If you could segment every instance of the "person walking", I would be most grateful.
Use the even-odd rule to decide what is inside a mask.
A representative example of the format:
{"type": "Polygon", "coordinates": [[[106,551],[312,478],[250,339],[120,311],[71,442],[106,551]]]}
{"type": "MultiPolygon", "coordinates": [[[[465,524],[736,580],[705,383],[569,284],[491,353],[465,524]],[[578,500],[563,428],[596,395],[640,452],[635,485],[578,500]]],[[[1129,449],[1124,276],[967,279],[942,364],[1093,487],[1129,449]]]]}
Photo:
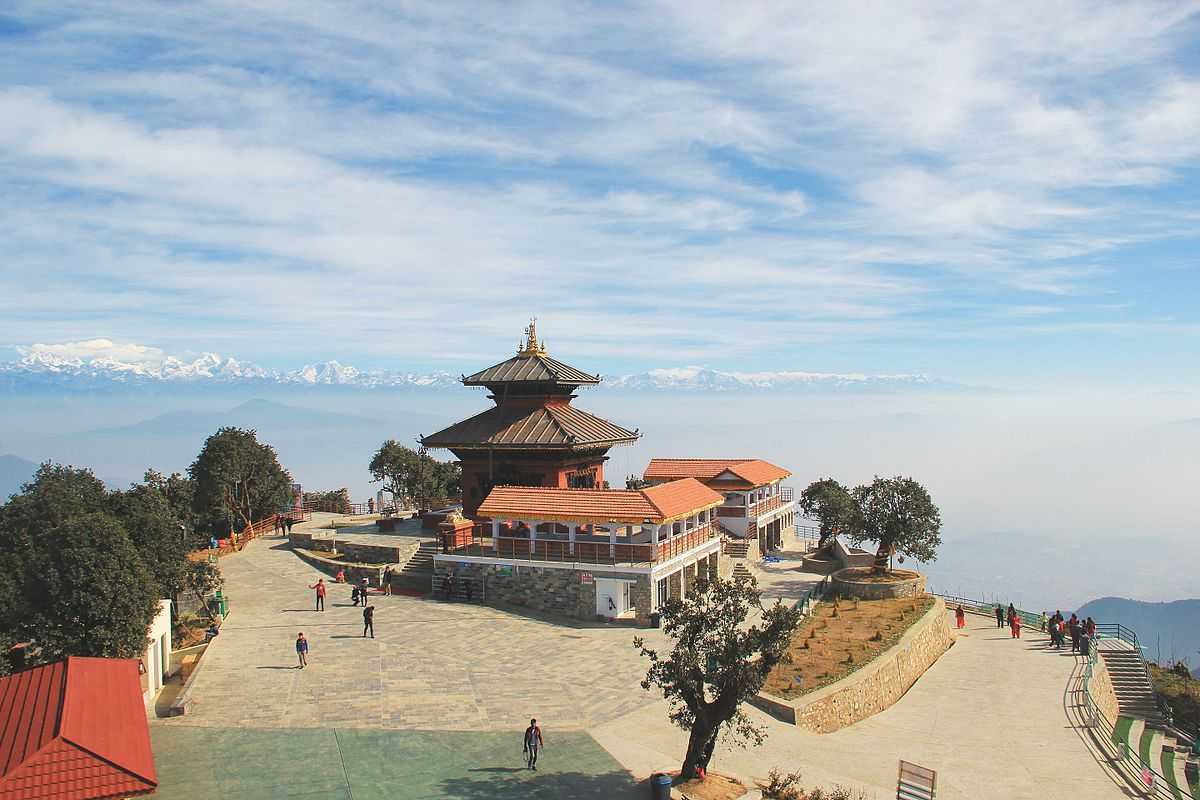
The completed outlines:
{"type": "Polygon", "coordinates": [[[361,600],[361,604],[364,608],[367,604],[368,593],[369,587],[369,582],[368,578],[364,576],[361,579],[359,583],[359,595],[361,600]]]}
{"type": "Polygon", "coordinates": [[[536,718],[530,720],[530,724],[524,733],[523,744],[523,751],[525,755],[527,763],[527,768],[533,770],[537,769],[536,764],[539,749],[545,745],[542,736],[540,728],[537,724],[536,718]]]}
{"type": "Polygon", "coordinates": [[[997,624],[997,628],[1002,628],[1004,625],[1004,611],[1002,607],[998,604],[995,609],[995,615],[997,624]]]}
{"type": "Polygon", "coordinates": [[[316,593],[316,606],[315,610],[323,612],[325,609],[325,601],[327,590],[323,578],[320,578],[317,583],[309,587],[310,589],[314,589],[316,593]]]}
{"type": "Polygon", "coordinates": [[[1040,616],[1039,622],[1040,624],[1040,631],[1044,633],[1047,629],[1048,619],[1047,615],[1045,611],[1043,611],[1040,616]]]}
{"type": "Polygon", "coordinates": [[[453,572],[449,572],[444,579],[443,588],[443,592],[444,600],[448,601],[453,598],[455,576],[453,572]]]}
{"type": "Polygon", "coordinates": [[[1016,639],[1021,639],[1021,629],[1022,621],[1020,615],[1014,611],[1012,614],[1010,621],[1010,626],[1011,638],[1016,639]]]}
{"type": "Polygon", "coordinates": [[[308,642],[303,632],[299,632],[295,643],[295,647],[299,662],[299,668],[302,669],[307,666],[307,657],[309,649],[308,642]]]}
{"type": "Polygon", "coordinates": [[[374,606],[365,606],[362,611],[364,624],[363,637],[365,639],[369,630],[370,633],[370,637],[374,639],[373,622],[374,606]]]}
{"type": "Polygon", "coordinates": [[[1079,642],[1081,631],[1080,623],[1076,615],[1073,613],[1068,624],[1068,630],[1071,640],[1071,649],[1073,653],[1077,652],[1079,648],[1079,642]]]}
{"type": "Polygon", "coordinates": [[[351,594],[352,598],[352,605],[356,607],[359,606],[360,594],[359,586],[356,584],[352,586],[352,590],[351,594]]]}
{"type": "Polygon", "coordinates": [[[285,522],[286,532],[289,537],[291,533],[294,522],[294,519],[289,516],[285,522]]]}
{"type": "Polygon", "coordinates": [[[1085,632],[1093,641],[1096,637],[1096,624],[1090,616],[1086,619],[1085,626],[1085,632]]]}
{"type": "Polygon", "coordinates": [[[965,612],[962,606],[960,604],[955,611],[957,629],[961,629],[965,627],[965,612]]]}

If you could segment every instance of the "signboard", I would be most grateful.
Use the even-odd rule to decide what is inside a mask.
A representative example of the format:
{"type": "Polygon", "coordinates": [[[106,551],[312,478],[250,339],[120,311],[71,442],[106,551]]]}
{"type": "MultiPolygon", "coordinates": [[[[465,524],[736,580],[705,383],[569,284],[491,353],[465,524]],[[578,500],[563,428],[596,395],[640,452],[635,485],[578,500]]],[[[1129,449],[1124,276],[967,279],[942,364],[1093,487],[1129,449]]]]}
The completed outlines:
{"type": "Polygon", "coordinates": [[[936,771],[901,760],[899,764],[899,771],[896,800],[934,800],[936,788],[936,771]]]}
{"type": "Polygon", "coordinates": [[[512,576],[512,566],[496,566],[495,571],[497,575],[506,576],[512,576]]]}
{"type": "Polygon", "coordinates": [[[580,572],[580,580],[582,584],[593,584],[593,575],[588,572],[580,572]]]}

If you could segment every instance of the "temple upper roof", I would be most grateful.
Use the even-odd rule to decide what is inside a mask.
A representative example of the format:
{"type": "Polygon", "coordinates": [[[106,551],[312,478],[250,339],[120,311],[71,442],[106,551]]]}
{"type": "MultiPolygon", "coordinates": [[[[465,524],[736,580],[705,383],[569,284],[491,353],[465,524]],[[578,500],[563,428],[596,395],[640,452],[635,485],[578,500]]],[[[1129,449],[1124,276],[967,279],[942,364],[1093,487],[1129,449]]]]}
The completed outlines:
{"type": "Polygon", "coordinates": [[[462,379],[463,384],[468,386],[509,387],[518,389],[535,387],[570,390],[582,385],[594,385],[600,383],[600,376],[587,373],[550,357],[547,353],[544,342],[537,340],[535,319],[526,329],[526,338],[515,356],[462,379]]]}

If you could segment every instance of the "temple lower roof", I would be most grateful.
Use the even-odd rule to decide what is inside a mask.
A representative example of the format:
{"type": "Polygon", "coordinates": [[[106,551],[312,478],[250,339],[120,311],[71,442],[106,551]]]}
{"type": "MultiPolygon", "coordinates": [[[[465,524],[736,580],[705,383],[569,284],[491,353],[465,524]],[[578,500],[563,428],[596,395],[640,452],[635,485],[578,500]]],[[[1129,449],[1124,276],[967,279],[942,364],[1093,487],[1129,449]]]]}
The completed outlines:
{"type": "Polygon", "coordinates": [[[436,448],[509,448],[516,449],[528,447],[578,449],[633,443],[641,436],[636,430],[632,431],[567,404],[526,408],[497,406],[421,439],[422,446],[436,448]]]}

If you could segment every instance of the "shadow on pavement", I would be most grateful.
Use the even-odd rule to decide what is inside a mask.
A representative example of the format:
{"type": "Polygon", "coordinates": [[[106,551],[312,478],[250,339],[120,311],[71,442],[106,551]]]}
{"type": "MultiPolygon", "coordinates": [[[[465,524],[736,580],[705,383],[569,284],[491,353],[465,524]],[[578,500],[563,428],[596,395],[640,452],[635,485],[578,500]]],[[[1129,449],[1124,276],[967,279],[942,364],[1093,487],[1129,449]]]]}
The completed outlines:
{"type": "Polygon", "coordinates": [[[623,798],[642,797],[647,792],[643,782],[636,781],[626,772],[612,772],[596,775],[573,772],[537,772],[518,769],[520,777],[470,778],[451,778],[442,782],[440,789],[444,796],[469,800],[524,800],[528,798],[579,800],[598,798],[623,798]]]}

